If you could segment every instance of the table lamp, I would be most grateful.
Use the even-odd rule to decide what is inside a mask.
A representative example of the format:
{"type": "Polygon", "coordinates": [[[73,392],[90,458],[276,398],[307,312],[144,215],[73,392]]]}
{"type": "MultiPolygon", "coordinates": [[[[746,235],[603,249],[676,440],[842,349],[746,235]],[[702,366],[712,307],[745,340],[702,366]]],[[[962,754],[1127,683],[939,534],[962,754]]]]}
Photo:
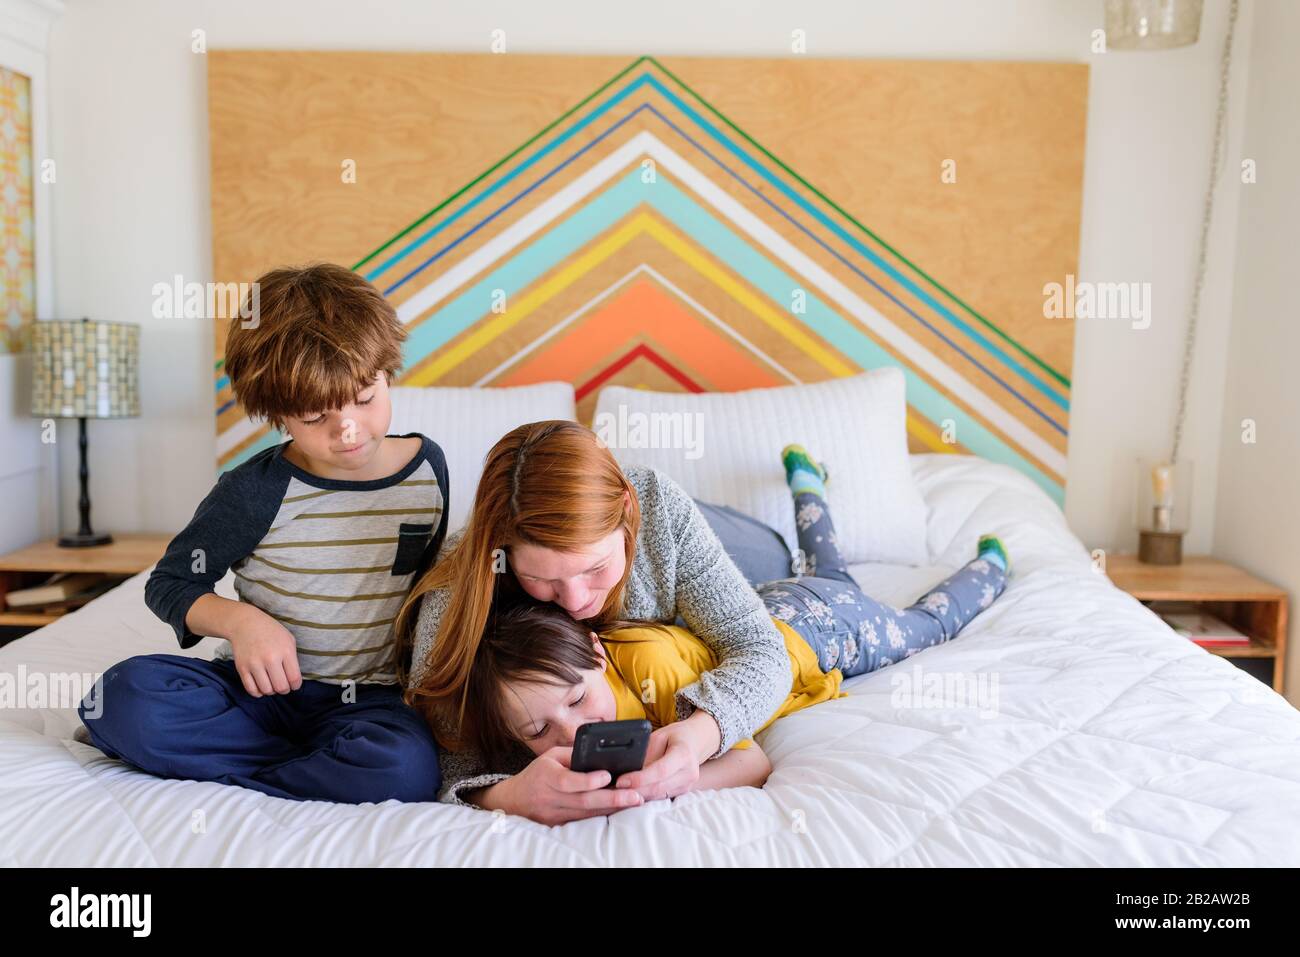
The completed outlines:
{"type": "Polygon", "coordinates": [[[111,534],[94,532],[91,528],[87,457],[87,419],[139,417],[138,365],[139,325],[83,319],[33,322],[34,371],[31,415],[42,418],[78,418],[79,428],[80,527],[77,533],[59,537],[60,547],[88,547],[111,543],[111,534]]]}

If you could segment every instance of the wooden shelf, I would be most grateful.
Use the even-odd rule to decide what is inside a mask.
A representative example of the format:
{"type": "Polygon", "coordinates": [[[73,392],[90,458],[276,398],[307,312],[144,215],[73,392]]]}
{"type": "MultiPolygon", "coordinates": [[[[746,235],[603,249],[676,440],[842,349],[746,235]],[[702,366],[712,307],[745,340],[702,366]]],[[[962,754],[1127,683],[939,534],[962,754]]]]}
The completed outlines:
{"type": "Polygon", "coordinates": [[[162,556],[171,537],[163,535],[139,535],[126,534],[117,536],[111,544],[86,548],[60,548],[55,540],[40,542],[0,557],[0,571],[45,572],[98,572],[112,574],[133,575],[155,563],[162,556]]]}
{"type": "Polygon", "coordinates": [[[171,537],[163,535],[125,534],[118,536],[108,545],[85,548],[60,548],[55,540],[43,541],[0,557],[0,627],[15,628],[38,628],[58,620],[66,611],[45,611],[39,607],[6,609],[4,599],[8,592],[40,584],[54,573],[99,573],[120,581],[153,565],[164,553],[171,537]]]}
{"type": "Polygon", "coordinates": [[[1172,602],[1187,603],[1230,624],[1251,639],[1248,647],[1204,647],[1210,653],[1230,659],[1273,659],[1273,689],[1283,693],[1287,639],[1288,597],[1286,591],[1231,564],[1206,556],[1191,556],[1175,567],[1140,563],[1135,555],[1107,555],[1105,572],[1115,585],[1146,604],[1172,602]]]}
{"type": "Polygon", "coordinates": [[[55,621],[62,616],[55,614],[27,613],[15,611],[0,612],[0,626],[21,627],[29,626],[40,627],[55,621]]]}

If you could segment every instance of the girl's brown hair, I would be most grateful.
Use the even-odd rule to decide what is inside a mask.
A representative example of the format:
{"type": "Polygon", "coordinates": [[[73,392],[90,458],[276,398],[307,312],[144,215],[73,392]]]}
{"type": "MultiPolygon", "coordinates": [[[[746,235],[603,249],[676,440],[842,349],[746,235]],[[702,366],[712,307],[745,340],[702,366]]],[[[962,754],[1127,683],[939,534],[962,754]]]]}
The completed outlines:
{"type": "MultiPolygon", "coordinates": [[[[601,662],[595,650],[590,632],[605,633],[575,620],[559,606],[526,597],[493,611],[478,648],[466,688],[466,700],[460,738],[462,743],[479,751],[491,767],[503,766],[512,746],[525,744],[509,720],[505,703],[509,683],[526,681],[553,683],[569,687],[582,680],[580,672],[600,667],[601,662]]],[[[658,623],[614,619],[605,623],[605,631],[634,627],[664,628],[658,623]]]]}
{"type": "Polygon", "coordinates": [[[587,621],[590,630],[601,631],[609,621],[621,620],[625,588],[632,569],[640,520],[638,496],[615,459],[590,428],[568,420],[549,420],[522,425],[503,436],[486,456],[471,515],[461,540],[419,579],[405,600],[396,620],[399,661],[404,663],[410,651],[420,602],[428,591],[447,589],[447,602],[420,682],[405,691],[405,701],[422,712],[446,749],[463,749],[453,729],[463,724],[474,661],[495,601],[511,603],[525,594],[505,561],[509,549],[522,543],[568,553],[578,551],[621,529],[624,533],[625,565],[623,577],[609,592],[600,613],[587,621]]]}

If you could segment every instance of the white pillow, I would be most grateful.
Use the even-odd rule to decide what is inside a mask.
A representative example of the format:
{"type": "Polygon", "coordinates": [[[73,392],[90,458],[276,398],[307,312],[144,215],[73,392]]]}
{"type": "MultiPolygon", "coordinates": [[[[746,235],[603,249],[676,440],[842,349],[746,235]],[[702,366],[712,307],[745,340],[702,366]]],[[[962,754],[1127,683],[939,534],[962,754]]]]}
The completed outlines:
{"type": "Polygon", "coordinates": [[[786,444],[799,443],[828,468],[827,500],[845,562],[888,562],[915,565],[926,562],[926,506],[912,474],[906,439],[905,381],[900,369],[887,367],[865,373],[811,384],[724,393],[661,393],[616,386],[601,390],[592,426],[621,464],[651,465],[673,477],[694,499],[730,506],[777,529],[792,551],[798,546],[791,499],[779,453],[786,444]]]}
{"type": "Polygon", "coordinates": [[[447,534],[452,534],[464,525],[471,510],[486,455],[501,437],[519,425],[530,422],[555,419],[576,420],[575,392],[571,382],[554,382],[507,388],[483,387],[392,387],[390,391],[392,410],[391,433],[421,432],[435,441],[443,450],[448,464],[450,505],[447,534]]]}

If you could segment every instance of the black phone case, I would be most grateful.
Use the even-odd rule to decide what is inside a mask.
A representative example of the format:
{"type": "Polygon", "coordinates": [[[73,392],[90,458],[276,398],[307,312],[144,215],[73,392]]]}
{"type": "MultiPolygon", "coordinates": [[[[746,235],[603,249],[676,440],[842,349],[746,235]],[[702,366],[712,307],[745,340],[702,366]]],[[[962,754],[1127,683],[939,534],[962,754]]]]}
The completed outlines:
{"type": "Polygon", "coordinates": [[[595,722],[580,726],[576,734],[572,753],[571,770],[583,772],[606,769],[611,775],[610,788],[620,775],[642,769],[652,727],[644,718],[609,722],[595,722]]]}

